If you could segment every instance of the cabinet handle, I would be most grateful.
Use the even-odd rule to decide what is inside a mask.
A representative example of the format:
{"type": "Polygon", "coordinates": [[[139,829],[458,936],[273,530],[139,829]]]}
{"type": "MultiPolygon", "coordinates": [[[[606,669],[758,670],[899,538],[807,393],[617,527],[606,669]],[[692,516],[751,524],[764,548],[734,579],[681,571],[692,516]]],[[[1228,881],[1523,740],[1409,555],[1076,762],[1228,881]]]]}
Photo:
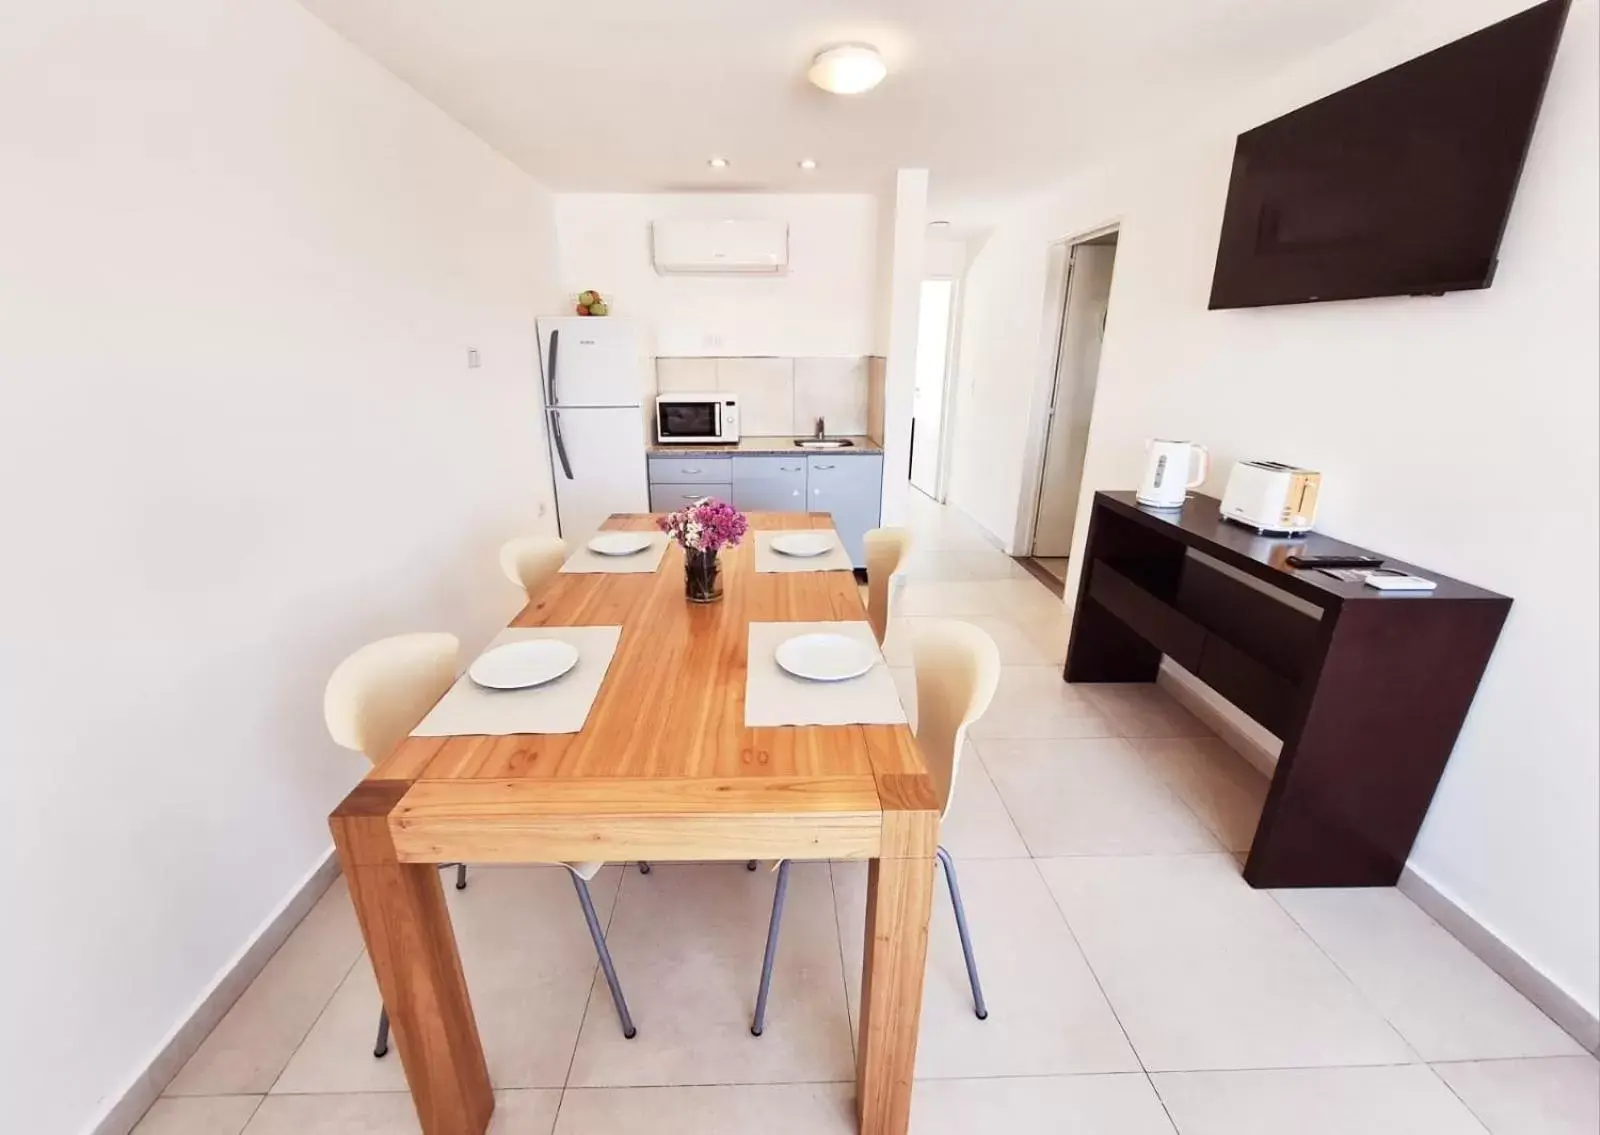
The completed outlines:
{"type": "Polygon", "coordinates": [[[780,471],[787,472],[803,471],[803,466],[790,467],[784,466],[786,467],[780,467],[780,471]]]}
{"type": "Polygon", "coordinates": [[[819,464],[812,467],[819,471],[824,471],[836,469],[836,466],[832,464],[819,464]]]}
{"type": "Polygon", "coordinates": [[[682,467],[680,471],[684,474],[689,475],[696,475],[701,473],[701,469],[699,468],[682,467]]]}

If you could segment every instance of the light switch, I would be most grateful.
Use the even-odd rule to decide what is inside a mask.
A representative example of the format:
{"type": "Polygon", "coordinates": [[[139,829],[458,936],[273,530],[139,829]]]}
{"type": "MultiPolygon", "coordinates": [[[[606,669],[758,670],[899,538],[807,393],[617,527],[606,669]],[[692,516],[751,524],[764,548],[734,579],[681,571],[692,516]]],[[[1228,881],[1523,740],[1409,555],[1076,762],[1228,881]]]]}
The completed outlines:
{"type": "Polygon", "coordinates": [[[477,348],[468,348],[467,353],[467,365],[469,369],[480,367],[480,356],[477,348]]]}

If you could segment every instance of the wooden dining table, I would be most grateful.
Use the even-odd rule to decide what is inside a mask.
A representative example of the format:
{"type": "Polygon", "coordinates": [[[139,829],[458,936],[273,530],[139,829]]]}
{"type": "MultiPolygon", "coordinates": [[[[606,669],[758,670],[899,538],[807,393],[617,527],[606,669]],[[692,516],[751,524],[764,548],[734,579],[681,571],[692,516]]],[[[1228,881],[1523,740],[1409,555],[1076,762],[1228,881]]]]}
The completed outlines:
{"type": "MultiPolygon", "coordinates": [[[[857,1118],[863,1135],[897,1135],[908,1129],[939,821],[933,786],[906,725],[750,727],[744,723],[748,627],[752,621],[847,621],[866,617],[858,586],[849,571],[756,573],[753,537],[721,554],[725,597],[705,606],[685,599],[682,549],[672,545],[655,573],[558,574],[521,610],[512,627],[621,625],[621,640],[583,728],[576,734],[409,737],[371,771],[330,816],[332,832],[424,1135],[483,1135],[494,1107],[494,1096],[436,865],[443,863],[548,863],[561,861],[848,859],[869,861],[857,1055],[857,1118]]],[[[751,530],[833,527],[827,514],[753,513],[751,530]]],[[[653,530],[651,515],[616,515],[606,529],[653,530]]]]}

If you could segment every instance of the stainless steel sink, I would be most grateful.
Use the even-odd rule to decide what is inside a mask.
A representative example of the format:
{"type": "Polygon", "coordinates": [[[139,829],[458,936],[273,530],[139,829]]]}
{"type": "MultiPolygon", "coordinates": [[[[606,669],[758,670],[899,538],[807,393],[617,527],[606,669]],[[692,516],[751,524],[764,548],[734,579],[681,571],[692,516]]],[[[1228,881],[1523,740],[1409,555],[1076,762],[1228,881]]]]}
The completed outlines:
{"type": "Polygon", "coordinates": [[[817,449],[828,450],[853,447],[853,440],[846,438],[801,438],[794,441],[795,446],[805,449],[817,449]]]}

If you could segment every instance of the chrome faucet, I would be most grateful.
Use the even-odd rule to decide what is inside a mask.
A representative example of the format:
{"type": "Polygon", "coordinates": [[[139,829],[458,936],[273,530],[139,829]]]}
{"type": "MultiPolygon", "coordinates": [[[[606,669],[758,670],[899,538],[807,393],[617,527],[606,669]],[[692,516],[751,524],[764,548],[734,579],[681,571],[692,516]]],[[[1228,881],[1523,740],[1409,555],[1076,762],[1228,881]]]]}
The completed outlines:
{"type": "Polygon", "coordinates": [[[814,437],[818,440],[822,440],[826,435],[824,418],[819,416],[816,420],[815,432],[814,437]]]}

